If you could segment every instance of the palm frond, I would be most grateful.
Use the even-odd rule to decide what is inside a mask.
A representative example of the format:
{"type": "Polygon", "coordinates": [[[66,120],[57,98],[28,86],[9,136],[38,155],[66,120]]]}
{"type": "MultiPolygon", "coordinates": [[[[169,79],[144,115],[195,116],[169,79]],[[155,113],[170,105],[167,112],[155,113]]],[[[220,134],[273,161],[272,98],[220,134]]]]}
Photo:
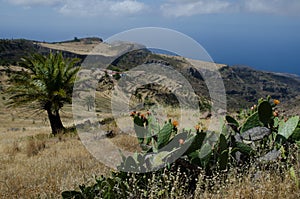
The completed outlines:
{"type": "Polygon", "coordinates": [[[35,103],[39,109],[43,109],[51,107],[54,110],[58,110],[62,107],[64,103],[69,103],[71,102],[73,86],[79,67],[75,66],[79,59],[64,59],[61,53],[50,53],[47,57],[39,54],[35,54],[27,58],[23,58],[20,65],[24,70],[14,73],[11,79],[12,84],[9,88],[8,91],[10,95],[9,106],[21,106],[30,103],[35,103]]]}

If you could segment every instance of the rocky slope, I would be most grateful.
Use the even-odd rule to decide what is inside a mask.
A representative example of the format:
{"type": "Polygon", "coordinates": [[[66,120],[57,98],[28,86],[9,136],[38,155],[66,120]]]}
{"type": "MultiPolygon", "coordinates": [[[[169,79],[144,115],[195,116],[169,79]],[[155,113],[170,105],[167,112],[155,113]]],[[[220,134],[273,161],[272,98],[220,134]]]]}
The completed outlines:
{"type": "MultiPolygon", "coordinates": [[[[91,67],[97,66],[97,61],[100,60],[110,64],[108,68],[121,73],[128,71],[140,65],[159,65],[165,67],[170,67],[174,69],[184,76],[192,86],[201,101],[209,100],[209,93],[207,87],[203,78],[203,74],[208,75],[211,73],[210,67],[214,63],[210,63],[187,59],[182,57],[176,56],[155,54],[148,50],[136,44],[120,43],[113,46],[107,44],[98,38],[86,38],[72,41],[51,43],[32,41],[22,39],[16,40],[0,40],[0,66],[17,65],[21,58],[32,53],[39,53],[46,54],[52,51],[62,51],[65,57],[77,57],[83,60],[89,55],[91,67]],[[201,67],[201,71],[195,69],[201,67]],[[117,55],[122,54],[122,56],[117,55]]],[[[260,71],[244,66],[230,66],[223,64],[217,64],[216,66],[222,76],[226,91],[228,109],[235,110],[251,106],[260,98],[269,95],[273,98],[279,99],[287,105],[284,108],[287,113],[293,112],[299,115],[300,85],[300,76],[260,71]]],[[[136,93],[136,98],[143,98],[149,99],[149,97],[156,98],[156,101],[160,101],[159,98],[166,102],[176,102],[174,95],[170,94],[170,89],[164,88],[157,85],[145,85],[137,89],[143,95],[136,93]]]]}

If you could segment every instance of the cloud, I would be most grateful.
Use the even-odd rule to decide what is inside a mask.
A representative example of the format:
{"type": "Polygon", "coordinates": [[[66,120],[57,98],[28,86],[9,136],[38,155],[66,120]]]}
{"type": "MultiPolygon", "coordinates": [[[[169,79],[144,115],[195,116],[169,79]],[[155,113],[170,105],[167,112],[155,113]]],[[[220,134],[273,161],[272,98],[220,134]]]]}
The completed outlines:
{"type": "Polygon", "coordinates": [[[138,1],[132,0],[115,1],[107,0],[71,0],[63,5],[59,10],[62,14],[72,15],[91,16],[100,16],[107,15],[105,16],[124,15],[130,15],[137,14],[144,10],[147,6],[145,4],[138,1]]]}
{"type": "Polygon", "coordinates": [[[277,14],[288,15],[293,14],[300,15],[300,0],[166,0],[160,7],[162,13],[167,16],[176,17],[181,17],[197,15],[203,14],[226,13],[256,13],[277,14]]]}
{"type": "Polygon", "coordinates": [[[111,5],[110,8],[111,11],[116,13],[123,14],[121,13],[128,14],[133,14],[138,13],[145,9],[146,7],[146,5],[140,2],[136,1],[128,0],[124,0],[126,1],[118,2],[117,2],[111,5]]]}
{"type": "Polygon", "coordinates": [[[47,0],[5,0],[8,2],[15,5],[30,6],[37,6],[41,5],[50,6],[56,5],[62,2],[62,0],[49,0],[51,1],[47,0]]]}
{"type": "Polygon", "coordinates": [[[178,17],[185,16],[190,16],[200,14],[204,14],[219,13],[223,12],[231,6],[231,3],[229,2],[218,0],[169,0],[166,4],[162,4],[160,8],[165,15],[170,16],[178,17]]]}
{"type": "Polygon", "coordinates": [[[110,3],[109,1],[86,0],[85,0],[67,0],[66,2],[61,5],[58,9],[59,13],[66,15],[75,16],[95,16],[104,15],[108,12],[110,3]]]}
{"type": "Polygon", "coordinates": [[[245,11],[250,12],[259,13],[263,13],[282,14],[293,14],[291,15],[298,14],[299,16],[300,12],[300,1],[298,0],[247,0],[249,1],[245,1],[244,6],[245,11]]]}
{"type": "Polygon", "coordinates": [[[110,15],[108,16],[115,15],[131,15],[139,13],[145,9],[146,5],[140,1],[134,0],[5,0],[8,2],[15,5],[20,5],[25,7],[44,6],[50,6],[55,8],[59,13],[67,15],[78,16],[97,16],[110,15]]]}
{"type": "Polygon", "coordinates": [[[186,17],[204,14],[227,13],[259,13],[287,15],[300,15],[300,0],[160,0],[151,1],[141,0],[1,0],[10,3],[14,5],[23,6],[27,8],[32,8],[36,6],[47,6],[53,8],[62,14],[74,16],[119,16],[140,14],[147,10],[147,13],[155,13],[158,9],[163,16],[174,17],[186,17]]]}

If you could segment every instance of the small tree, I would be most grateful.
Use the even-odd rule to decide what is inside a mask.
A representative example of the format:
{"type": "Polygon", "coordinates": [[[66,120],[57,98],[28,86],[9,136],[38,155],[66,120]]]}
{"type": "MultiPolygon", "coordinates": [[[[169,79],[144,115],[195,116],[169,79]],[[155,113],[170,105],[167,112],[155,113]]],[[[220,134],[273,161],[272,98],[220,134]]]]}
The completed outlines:
{"type": "Polygon", "coordinates": [[[50,53],[47,57],[40,54],[35,54],[30,57],[23,58],[20,67],[23,67],[22,71],[15,71],[10,79],[11,85],[8,90],[10,94],[10,101],[9,106],[25,106],[29,104],[34,105],[35,109],[43,110],[47,112],[53,134],[55,135],[65,130],[61,120],[59,112],[65,103],[71,103],[72,97],[73,85],[79,68],[75,64],[79,62],[79,59],[64,59],[61,52],[54,54],[50,53]]]}

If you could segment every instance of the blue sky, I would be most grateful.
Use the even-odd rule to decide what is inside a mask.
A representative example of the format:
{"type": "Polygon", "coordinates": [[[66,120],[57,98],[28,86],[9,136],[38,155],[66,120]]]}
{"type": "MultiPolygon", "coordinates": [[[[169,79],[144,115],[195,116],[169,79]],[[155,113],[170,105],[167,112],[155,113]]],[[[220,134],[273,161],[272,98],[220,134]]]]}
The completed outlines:
{"type": "Polygon", "coordinates": [[[263,70],[300,74],[300,0],[150,0],[51,0],[0,0],[1,4],[0,11],[0,38],[22,38],[46,41],[57,41],[73,39],[75,37],[98,36],[105,39],[117,33],[133,28],[151,26],[169,28],[179,31],[193,38],[202,45],[216,62],[232,65],[237,64],[246,65],[263,70]]]}

